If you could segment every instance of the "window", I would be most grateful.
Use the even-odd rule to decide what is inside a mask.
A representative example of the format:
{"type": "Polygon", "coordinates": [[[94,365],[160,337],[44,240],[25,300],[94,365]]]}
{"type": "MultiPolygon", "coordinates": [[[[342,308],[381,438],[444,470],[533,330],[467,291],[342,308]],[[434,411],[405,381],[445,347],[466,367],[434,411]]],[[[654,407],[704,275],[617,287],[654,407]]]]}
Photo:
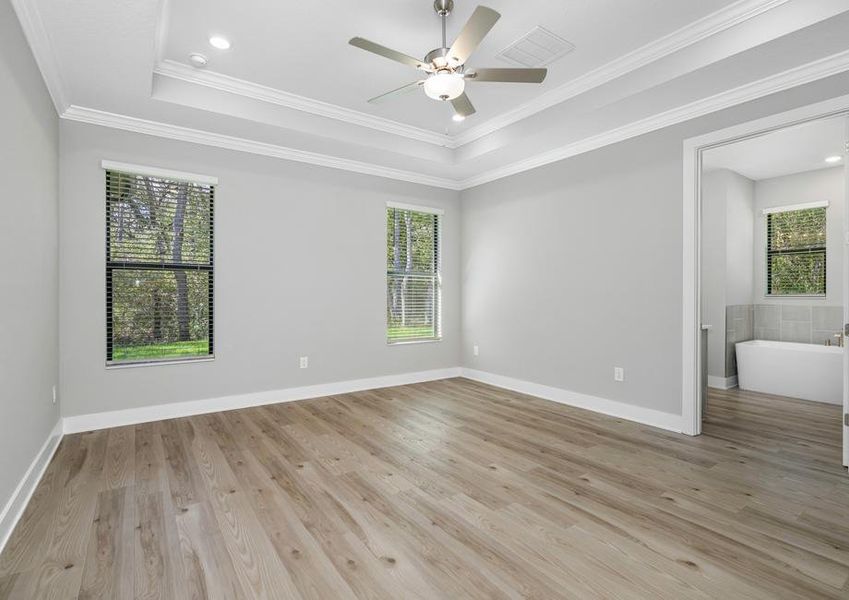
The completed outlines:
{"type": "Polygon", "coordinates": [[[441,316],[440,227],[441,211],[390,204],[387,209],[387,342],[392,343],[416,341],[437,340],[441,338],[441,316]]]}
{"type": "Polygon", "coordinates": [[[773,296],[790,295],[826,295],[826,203],[814,204],[765,210],[767,221],[767,295],[773,296]]]}
{"type": "Polygon", "coordinates": [[[213,356],[213,185],[121,171],[106,168],[106,358],[109,365],[204,358],[213,356]]]}

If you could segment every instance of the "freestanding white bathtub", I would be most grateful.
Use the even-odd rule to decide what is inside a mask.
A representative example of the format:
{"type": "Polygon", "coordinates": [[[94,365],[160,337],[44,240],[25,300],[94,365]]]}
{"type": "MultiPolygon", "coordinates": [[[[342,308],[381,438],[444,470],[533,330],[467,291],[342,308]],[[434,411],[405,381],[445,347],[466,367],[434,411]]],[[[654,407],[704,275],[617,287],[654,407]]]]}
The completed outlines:
{"type": "Polygon", "coordinates": [[[842,405],[843,383],[843,347],[759,340],[736,343],[736,352],[738,372],[738,384],[741,389],[842,405]]]}

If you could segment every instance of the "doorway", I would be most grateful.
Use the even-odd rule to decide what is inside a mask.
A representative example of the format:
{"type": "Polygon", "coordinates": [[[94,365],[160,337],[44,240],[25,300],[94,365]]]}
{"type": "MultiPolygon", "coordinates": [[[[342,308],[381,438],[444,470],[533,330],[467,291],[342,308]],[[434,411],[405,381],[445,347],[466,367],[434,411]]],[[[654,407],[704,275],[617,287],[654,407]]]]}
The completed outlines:
{"type": "MultiPolygon", "coordinates": [[[[849,410],[845,384],[849,370],[849,362],[843,349],[843,324],[849,322],[849,258],[847,250],[849,217],[844,209],[847,194],[846,141],[849,137],[848,96],[687,140],[684,147],[684,255],[683,433],[698,435],[702,430],[703,412],[711,394],[742,390],[836,405],[831,408],[838,423],[849,410]]],[[[843,465],[849,464],[849,427],[843,424],[843,465]]]]}

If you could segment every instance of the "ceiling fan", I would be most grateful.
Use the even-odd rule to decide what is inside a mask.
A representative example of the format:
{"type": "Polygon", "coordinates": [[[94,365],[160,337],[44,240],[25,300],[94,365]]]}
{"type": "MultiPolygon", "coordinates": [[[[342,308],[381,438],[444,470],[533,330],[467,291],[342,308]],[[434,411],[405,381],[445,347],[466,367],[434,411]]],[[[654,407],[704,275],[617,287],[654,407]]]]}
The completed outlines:
{"type": "Polygon", "coordinates": [[[442,45],[426,54],[424,59],[420,60],[360,37],[353,38],[348,42],[354,46],[415,68],[426,74],[423,78],[371,99],[367,102],[376,103],[422,88],[428,97],[441,101],[450,101],[455,111],[454,119],[460,121],[476,112],[465,91],[466,82],[495,82],[540,83],[546,78],[547,68],[466,68],[466,62],[500,17],[499,12],[484,6],[478,6],[452,45],[448,47],[446,41],[446,19],[453,9],[455,0],[435,0],[434,9],[442,22],[442,45]]]}

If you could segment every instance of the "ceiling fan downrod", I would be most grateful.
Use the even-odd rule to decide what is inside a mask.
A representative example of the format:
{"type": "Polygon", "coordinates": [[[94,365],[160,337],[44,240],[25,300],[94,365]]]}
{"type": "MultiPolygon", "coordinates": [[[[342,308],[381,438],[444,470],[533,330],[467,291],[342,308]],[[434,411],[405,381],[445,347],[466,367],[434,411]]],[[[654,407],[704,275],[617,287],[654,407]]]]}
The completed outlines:
{"type": "Polygon", "coordinates": [[[434,0],[434,9],[439,17],[441,18],[442,38],[442,46],[444,49],[447,45],[446,26],[447,17],[453,9],[454,5],[454,0],[434,0]]]}

